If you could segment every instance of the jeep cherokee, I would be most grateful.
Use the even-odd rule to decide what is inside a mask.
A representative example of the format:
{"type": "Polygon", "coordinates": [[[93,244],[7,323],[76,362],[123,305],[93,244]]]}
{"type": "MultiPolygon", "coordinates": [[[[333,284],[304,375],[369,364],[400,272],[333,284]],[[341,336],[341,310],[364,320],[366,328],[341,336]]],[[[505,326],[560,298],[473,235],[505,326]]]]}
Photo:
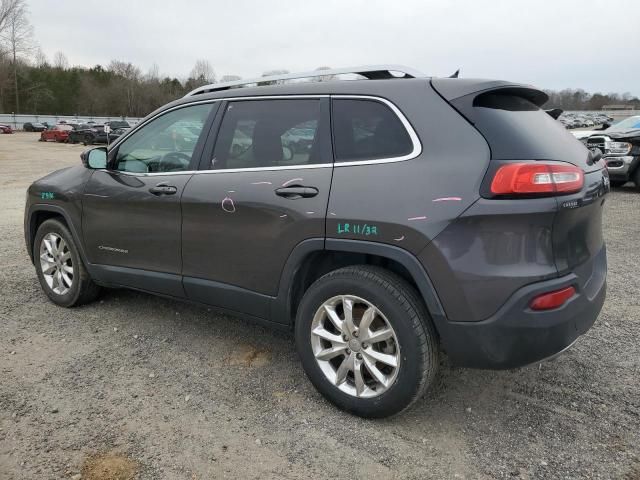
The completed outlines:
{"type": "Polygon", "coordinates": [[[356,74],[365,79],[284,83],[288,80],[328,74],[324,71],[204,86],[154,112],[107,148],[94,148],[81,154],[83,165],[57,171],[33,183],[28,190],[24,224],[27,248],[43,290],[55,304],[69,308],[95,299],[101,287],[125,287],[214,306],[225,311],[293,331],[304,370],[317,389],[338,407],[363,417],[384,417],[405,410],[430,387],[443,350],[456,366],[505,370],[539,361],[566,349],[595,322],[605,299],[606,257],[600,220],[609,183],[605,165],[541,108],[548,97],[538,89],[510,82],[432,77],[398,66],[334,70],[331,75],[356,74]]]}

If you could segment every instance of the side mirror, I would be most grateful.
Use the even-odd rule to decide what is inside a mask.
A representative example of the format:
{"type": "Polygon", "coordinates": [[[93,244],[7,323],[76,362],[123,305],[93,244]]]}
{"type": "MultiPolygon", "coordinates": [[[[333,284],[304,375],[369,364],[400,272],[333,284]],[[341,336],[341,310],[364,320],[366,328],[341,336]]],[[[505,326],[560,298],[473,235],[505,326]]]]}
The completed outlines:
{"type": "Polygon", "coordinates": [[[107,164],[107,149],[104,147],[99,147],[84,151],[81,155],[81,159],[83,164],[86,168],[93,169],[102,169],[106,168],[107,164]]]}

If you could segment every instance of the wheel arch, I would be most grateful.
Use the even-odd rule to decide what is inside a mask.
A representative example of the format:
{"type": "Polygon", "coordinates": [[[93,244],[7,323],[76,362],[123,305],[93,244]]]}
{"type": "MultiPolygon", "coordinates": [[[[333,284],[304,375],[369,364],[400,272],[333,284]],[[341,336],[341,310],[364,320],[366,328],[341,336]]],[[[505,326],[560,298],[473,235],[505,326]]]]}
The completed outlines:
{"type": "Polygon", "coordinates": [[[271,312],[272,320],[279,323],[294,324],[299,302],[305,292],[314,281],[330,271],[347,266],[365,264],[382,266],[399,275],[409,282],[421,295],[438,331],[439,324],[446,321],[444,310],[431,281],[423,266],[413,254],[401,248],[380,243],[355,240],[329,239],[309,239],[298,244],[289,257],[282,272],[277,296],[273,302],[271,312]]]}
{"type": "Polygon", "coordinates": [[[25,235],[27,242],[28,252],[33,264],[34,261],[33,250],[36,233],[40,225],[47,220],[52,219],[58,219],[68,228],[78,249],[79,255],[86,266],[87,264],[81,239],[73,223],[66,212],[61,207],[54,205],[34,205],[30,207],[28,219],[25,225],[25,235]]]}

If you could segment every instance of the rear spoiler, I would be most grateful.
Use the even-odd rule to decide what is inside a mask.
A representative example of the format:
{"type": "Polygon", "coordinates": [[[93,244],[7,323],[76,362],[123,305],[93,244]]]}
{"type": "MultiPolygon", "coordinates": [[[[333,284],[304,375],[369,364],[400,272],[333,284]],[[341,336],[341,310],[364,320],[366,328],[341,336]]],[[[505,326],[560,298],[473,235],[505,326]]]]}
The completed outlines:
{"type": "Polygon", "coordinates": [[[545,104],[549,98],[547,94],[533,86],[496,80],[476,79],[444,78],[431,78],[431,86],[446,100],[450,102],[469,96],[475,97],[481,94],[491,92],[507,94],[513,94],[527,99],[539,107],[545,104]]]}

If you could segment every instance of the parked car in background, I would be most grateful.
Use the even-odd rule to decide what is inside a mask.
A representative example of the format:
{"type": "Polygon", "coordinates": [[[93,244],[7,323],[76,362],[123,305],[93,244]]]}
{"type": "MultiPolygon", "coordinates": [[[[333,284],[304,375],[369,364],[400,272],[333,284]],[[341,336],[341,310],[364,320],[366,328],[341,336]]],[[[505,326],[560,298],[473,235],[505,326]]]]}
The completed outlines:
{"type": "Polygon", "coordinates": [[[64,124],[60,124],[52,127],[52,128],[45,130],[41,132],[40,141],[44,141],[53,140],[57,142],[66,142],[68,137],[69,133],[73,128],[69,125],[64,124]]]}
{"type": "Polygon", "coordinates": [[[113,130],[123,128],[129,129],[132,126],[126,121],[110,121],[105,123],[105,125],[107,125],[113,130]]]}
{"type": "Polygon", "coordinates": [[[572,128],[580,128],[584,126],[583,123],[582,119],[576,118],[575,118],[571,120],[571,124],[572,128]]]}
{"type": "Polygon", "coordinates": [[[565,350],[593,325],[604,303],[606,287],[606,252],[602,231],[603,203],[609,187],[606,167],[541,108],[549,98],[543,91],[511,82],[429,77],[401,66],[315,72],[250,80],[246,84],[354,72],[372,80],[332,81],[235,88],[241,81],[203,86],[156,112],[111,145],[84,151],[81,164],[48,175],[29,186],[24,219],[26,245],[44,293],[57,305],[70,307],[95,300],[100,286],[132,288],[213,306],[293,330],[297,350],[306,374],[317,389],[338,407],[364,417],[384,417],[403,411],[421,397],[434,381],[442,348],[450,364],[476,368],[508,369],[534,363],[565,350]]]}
{"type": "Polygon", "coordinates": [[[3,134],[12,134],[13,132],[13,130],[10,125],[6,124],[0,124],[0,133],[3,134]]]}
{"type": "Polygon", "coordinates": [[[615,187],[621,186],[630,181],[634,182],[637,190],[640,191],[640,116],[632,116],[615,124],[604,130],[588,137],[584,142],[588,148],[594,152],[602,154],[608,169],[611,185],[615,187]]]}
{"type": "Polygon", "coordinates": [[[40,132],[44,131],[47,127],[43,124],[38,122],[30,123],[32,122],[25,122],[23,126],[23,130],[29,132],[40,132]]]}
{"type": "Polygon", "coordinates": [[[84,145],[103,144],[107,144],[112,142],[130,129],[128,122],[109,122],[104,125],[93,125],[90,129],[83,131],[82,141],[84,145]],[[105,130],[105,125],[109,125],[111,130],[108,134],[105,130]],[[116,127],[111,126],[111,124],[120,125],[116,127]],[[125,123],[126,127],[121,125],[125,123]]]}
{"type": "Polygon", "coordinates": [[[80,124],[78,125],[74,125],[72,130],[69,133],[67,140],[67,142],[73,144],[80,143],[84,142],[84,140],[86,133],[94,127],[89,124],[80,124]]]}

